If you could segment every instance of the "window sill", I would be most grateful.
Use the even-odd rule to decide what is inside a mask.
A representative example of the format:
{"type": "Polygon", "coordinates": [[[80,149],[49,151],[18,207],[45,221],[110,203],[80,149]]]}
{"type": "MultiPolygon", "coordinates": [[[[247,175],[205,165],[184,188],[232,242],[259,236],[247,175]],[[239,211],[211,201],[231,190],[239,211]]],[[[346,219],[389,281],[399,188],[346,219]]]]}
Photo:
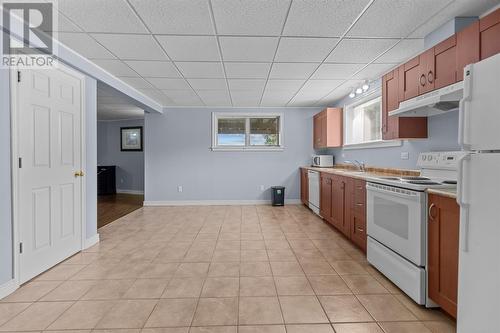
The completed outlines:
{"type": "Polygon", "coordinates": [[[402,146],[402,140],[393,140],[387,141],[379,140],[381,141],[376,141],[364,143],[356,144],[348,144],[343,146],[342,148],[346,150],[365,149],[381,148],[390,147],[395,147],[402,146]]]}
{"type": "Polygon", "coordinates": [[[260,148],[254,147],[214,147],[208,148],[212,151],[217,152],[279,152],[284,151],[284,146],[279,146],[281,147],[264,147],[260,148]]]}

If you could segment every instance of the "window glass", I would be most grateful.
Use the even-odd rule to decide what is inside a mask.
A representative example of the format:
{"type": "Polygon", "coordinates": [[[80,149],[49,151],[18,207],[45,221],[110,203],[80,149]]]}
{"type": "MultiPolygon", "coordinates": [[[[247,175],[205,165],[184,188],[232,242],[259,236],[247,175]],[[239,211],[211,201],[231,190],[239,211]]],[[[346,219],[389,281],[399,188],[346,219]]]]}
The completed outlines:
{"type": "Polygon", "coordinates": [[[273,118],[250,118],[250,145],[255,146],[279,146],[279,120],[278,116],[273,118]]]}
{"type": "Polygon", "coordinates": [[[344,128],[345,136],[345,144],[356,144],[367,143],[382,140],[381,125],[381,97],[376,97],[376,98],[360,103],[346,106],[345,111],[345,124],[344,128]]]}
{"type": "Polygon", "coordinates": [[[218,120],[217,141],[218,145],[225,146],[242,146],[246,145],[246,118],[219,118],[218,120]]]}

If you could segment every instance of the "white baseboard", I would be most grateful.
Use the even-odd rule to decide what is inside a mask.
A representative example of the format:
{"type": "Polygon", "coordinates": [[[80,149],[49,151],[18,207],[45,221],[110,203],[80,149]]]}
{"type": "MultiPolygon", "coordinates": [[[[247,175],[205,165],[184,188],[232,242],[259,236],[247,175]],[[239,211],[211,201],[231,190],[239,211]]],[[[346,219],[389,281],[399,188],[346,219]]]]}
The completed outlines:
{"type": "Polygon", "coordinates": [[[121,189],[117,189],[116,192],[119,193],[124,194],[128,194],[143,195],[144,193],[144,191],[133,190],[121,189]]]}
{"type": "MultiPolygon", "coordinates": [[[[205,200],[177,201],[144,201],[144,206],[209,206],[214,205],[219,206],[242,205],[270,205],[270,200],[205,200]]],[[[299,204],[301,203],[300,199],[286,199],[284,204],[299,204]]]]}
{"type": "Polygon", "coordinates": [[[99,235],[97,232],[95,235],[90,238],[86,239],[85,241],[84,248],[82,249],[87,249],[96,244],[99,243],[100,240],[99,235]]]}
{"type": "Polygon", "coordinates": [[[1,299],[9,295],[18,289],[19,285],[17,284],[16,280],[12,279],[1,285],[0,286],[0,299],[1,299]]]}

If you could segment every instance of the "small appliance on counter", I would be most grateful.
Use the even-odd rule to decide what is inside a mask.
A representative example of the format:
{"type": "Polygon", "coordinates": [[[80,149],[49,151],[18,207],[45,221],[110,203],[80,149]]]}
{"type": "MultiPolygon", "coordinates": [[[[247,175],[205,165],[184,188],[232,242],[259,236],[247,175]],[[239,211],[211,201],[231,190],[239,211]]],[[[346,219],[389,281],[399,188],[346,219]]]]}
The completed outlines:
{"type": "Polygon", "coordinates": [[[333,167],[334,163],[334,156],[332,155],[313,155],[312,158],[312,166],[315,167],[333,167]]]}

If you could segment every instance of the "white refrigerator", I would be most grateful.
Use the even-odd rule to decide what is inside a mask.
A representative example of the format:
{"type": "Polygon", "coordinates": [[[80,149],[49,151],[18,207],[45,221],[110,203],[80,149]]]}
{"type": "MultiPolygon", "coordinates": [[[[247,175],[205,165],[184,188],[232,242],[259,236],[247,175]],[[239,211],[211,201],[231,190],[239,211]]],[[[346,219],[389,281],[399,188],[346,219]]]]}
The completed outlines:
{"type": "Polygon", "coordinates": [[[464,84],[464,97],[460,103],[459,142],[467,153],[460,163],[457,191],[457,201],[460,206],[460,225],[458,299],[457,333],[483,333],[500,332],[500,54],[465,67],[464,84]]]}

